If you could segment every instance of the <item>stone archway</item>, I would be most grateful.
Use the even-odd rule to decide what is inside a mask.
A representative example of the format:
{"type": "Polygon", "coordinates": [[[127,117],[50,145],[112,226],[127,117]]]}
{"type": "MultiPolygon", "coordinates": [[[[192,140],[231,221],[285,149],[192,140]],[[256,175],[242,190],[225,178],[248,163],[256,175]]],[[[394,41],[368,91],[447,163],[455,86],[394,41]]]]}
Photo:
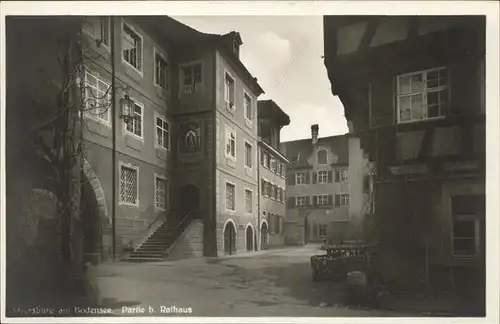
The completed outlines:
{"type": "Polygon", "coordinates": [[[261,238],[261,250],[266,250],[268,247],[268,226],[267,221],[263,220],[261,224],[261,230],[260,228],[261,238]]]}
{"type": "Polygon", "coordinates": [[[224,245],[224,250],[225,254],[230,255],[235,254],[236,252],[236,235],[237,237],[236,227],[235,223],[231,220],[229,219],[225,224],[223,229],[224,245]]]}
{"type": "Polygon", "coordinates": [[[92,263],[97,263],[104,260],[106,253],[104,250],[105,242],[103,242],[106,227],[110,226],[112,221],[107,212],[107,207],[105,199],[105,194],[101,182],[86,159],[83,165],[83,169],[85,178],[80,201],[82,213],[80,228],[83,239],[82,245],[84,262],[88,261],[92,263]]]}
{"type": "Polygon", "coordinates": [[[249,252],[253,251],[255,242],[254,241],[254,230],[252,225],[250,224],[249,223],[246,227],[245,232],[245,241],[246,251],[249,252]]]}

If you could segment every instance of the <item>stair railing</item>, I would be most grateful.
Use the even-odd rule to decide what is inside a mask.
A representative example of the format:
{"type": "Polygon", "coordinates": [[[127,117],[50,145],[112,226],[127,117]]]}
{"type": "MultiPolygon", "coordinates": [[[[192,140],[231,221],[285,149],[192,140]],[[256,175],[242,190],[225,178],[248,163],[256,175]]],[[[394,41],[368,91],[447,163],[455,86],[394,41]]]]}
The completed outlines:
{"type": "MultiPolygon", "coordinates": [[[[193,212],[187,212],[186,214],[181,221],[177,224],[175,228],[174,228],[176,231],[181,229],[182,227],[186,222],[186,221],[191,219],[193,214],[193,212]]],[[[177,240],[182,234],[175,233],[177,234],[177,236],[170,246],[167,249],[164,253],[168,254],[170,251],[175,245],[177,240]]],[[[189,223],[188,221],[187,223],[189,223]]]]}
{"type": "Polygon", "coordinates": [[[181,227],[185,222],[186,220],[190,219],[193,214],[192,212],[187,212],[185,216],[183,218],[177,225],[175,228],[176,230],[181,229],[181,227]]]}
{"type": "MultiPolygon", "coordinates": [[[[161,225],[165,223],[169,216],[162,213],[160,213],[142,232],[140,236],[141,237],[142,237],[139,242],[132,247],[132,251],[136,251],[151,237],[161,225]],[[157,223],[162,217],[164,218],[163,223],[157,227],[155,231],[151,232],[150,231],[153,225],[157,223]]],[[[172,213],[171,211],[169,214],[172,213]]]]}

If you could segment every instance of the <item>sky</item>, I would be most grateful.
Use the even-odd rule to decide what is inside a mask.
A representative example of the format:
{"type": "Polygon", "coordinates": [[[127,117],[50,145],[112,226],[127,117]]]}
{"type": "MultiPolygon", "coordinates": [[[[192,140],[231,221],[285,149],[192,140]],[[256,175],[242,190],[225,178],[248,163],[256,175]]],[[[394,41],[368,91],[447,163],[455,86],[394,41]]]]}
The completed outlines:
{"type": "Polygon", "coordinates": [[[291,124],[281,129],[281,141],[287,141],[311,137],[310,125],[319,124],[319,137],[344,134],[348,132],[343,107],[338,97],[332,96],[331,87],[323,61],[323,35],[322,16],[173,16],[173,18],[201,32],[223,34],[233,31],[239,32],[243,42],[240,51],[240,58],[247,68],[257,80],[265,92],[259,99],[272,99],[290,116],[291,124]]]}

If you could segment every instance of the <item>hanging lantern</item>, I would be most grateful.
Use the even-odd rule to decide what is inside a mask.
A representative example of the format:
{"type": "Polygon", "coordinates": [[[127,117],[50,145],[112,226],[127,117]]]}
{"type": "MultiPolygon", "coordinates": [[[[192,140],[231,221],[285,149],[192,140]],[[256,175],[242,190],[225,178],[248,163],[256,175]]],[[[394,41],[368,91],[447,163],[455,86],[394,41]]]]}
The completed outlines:
{"type": "Polygon", "coordinates": [[[134,119],[134,112],[132,108],[133,104],[133,102],[128,93],[125,93],[124,97],[120,99],[120,103],[121,111],[119,117],[124,120],[124,122],[128,124],[129,123],[134,119]]]}

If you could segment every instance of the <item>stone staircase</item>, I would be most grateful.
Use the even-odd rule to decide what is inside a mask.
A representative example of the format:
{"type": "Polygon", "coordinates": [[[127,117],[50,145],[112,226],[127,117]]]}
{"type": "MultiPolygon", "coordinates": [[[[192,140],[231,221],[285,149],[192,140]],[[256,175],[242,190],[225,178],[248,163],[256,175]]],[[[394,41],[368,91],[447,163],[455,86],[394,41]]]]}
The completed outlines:
{"type": "Polygon", "coordinates": [[[168,251],[168,259],[182,259],[199,257],[203,257],[203,221],[198,219],[193,219],[190,223],[174,244],[171,247],[168,251]]]}
{"type": "Polygon", "coordinates": [[[176,226],[172,226],[167,222],[165,222],[158,227],[154,233],[150,235],[148,239],[126,257],[122,259],[122,261],[131,262],[155,262],[164,260],[169,255],[168,251],[181,236],[192,221],[192,214],[187,214],[176,226]]]}

